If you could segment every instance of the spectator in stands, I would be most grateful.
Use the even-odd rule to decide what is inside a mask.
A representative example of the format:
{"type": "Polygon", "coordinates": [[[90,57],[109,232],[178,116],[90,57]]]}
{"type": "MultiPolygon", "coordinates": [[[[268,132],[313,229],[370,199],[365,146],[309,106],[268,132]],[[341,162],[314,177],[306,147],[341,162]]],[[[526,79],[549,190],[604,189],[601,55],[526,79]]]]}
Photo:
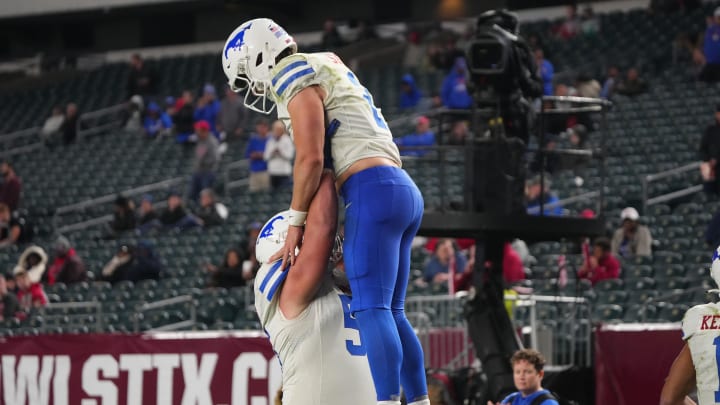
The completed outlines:
{"type": "Polygon", "coordinates": [[[268,139],[269,125],[267,119],[261,118],[255,122],[255,131],[251,136],[246,151],[245,157],[250,160],[249,190],[252,192],[262,191],[266,191],[270,189],[270,176],[267,170],[267,164],[264,155],[268,139]]]}
{"type": "Polygon", "coordinates": [[[443,103],[447,108],[454,109],[467,109],[471,107],[473,101],[467,90],[467,68],[465,60],[462,56],[455,60],[453,68],[444,80],[441,91],[441,95],[443,103]]]}
{"type": "Polygon", "coordinates": [[[327,19],[324,23],[322,37],[322,48],[325,50],[332,50],[342,46],[343,42],[337,29],[335,22],[331,19],[327,19]]]}
{"type": "MultiPolygon", "coordinates": [[[[543,405],[559,405],[558,401],[548,390],[544,389],[541,385],[544,374],[545,359],[541,353],[533,349],[521,349],[514,353],[510,361],[512,366],[514,383],[515,387],[518,391],[509,395],[496,405],[503,404],[518,404],[530,405],[534,404],[543,405]]],[[[491,401],[487,405],[494,405],[491,401]]]]}
{"type": "Polygon", "coordinates": [[[566,19],[558,26],[554,28],[555,34],[559,37],[563,39],[569,39],[574,37],[580,32],[581,26],[581,21],[577,14],[577,5],[571,4],[566,7],[566,19]]]}
{"type": "Polygon", "coordinates": [[[190,197],[192,200],[197,201],[201,190],[212,187],[214,184],[217,170],[220,162],[219,143],[216,137],[210,135],[211,128],[207,121],[202,120],[195,123],[194,128],[198,138],[195,148],[195,155],[193,167],[193,172],[191,184],[190,197]]]}
{"type": "Polygon", "coordinates": [[[63,236],[59,236],[53,244],[54,257],[46,273],[45,281],[48,285],[52,285],[56,283],[63,283],[67,285],[87,281],[88,277],[84,262],[78,255],[68,239],[63,236]]]}
{"type": "Polygon", "coordinates": [[[720,104],[717,104],[713,124],[706,127],[700,142],[699,153],[701,161],[701,176],[703,180],[705,193],[716,194],[720,193],[720,176],[716,175],[718,169],[717,165],[720,160],[720,104]]]}
{"type": "Polygon", "coordinates": [[[291,182],[291,177],[293,168],[292,163],[294,157],[295,151],[294,143],[286,131],[285,126],[281,120],[276,120],[272,126],[272,134],[267,141],[264,153],[264,159],[267,164],[267,171],[270,176],[270,182],[273,190],[277,190],[282,187],[288,186],[291,182]]]}
{"type": "Polygon", "coordinates": [[[143,123],[144,103],[143,98],[139,95],[133,95],[127,103],[123,119],[124,123],[123,126],[124,130],[130,133],[140,133],[143,128],[143,123]]]}
{"type": "Polygon", "coordinates": [[[602,88],[600,93],[600,97],[604,99],[609,99],[613,94],[619,75],[619,69],[613,65],[608,68],[607,77],[603,83],[602,88]]]}
{"type": "Polygon", "coordinates": [[[453,241],[450,239],[441,239],[436,245],[433,255],[425,265],[423,278],[425,282],[431,282],[437,284],[447,283],[452,273],[457,274],[463,273],[466,269],[467,261],[465,257],[462,253],[456,251],[453,241]]]}
{"type": "Polygon", "coordinates": [[[720,244],[720,210],[716,211],[708,225],[705,234],[705,240],[709,247],[713,248],[717,248],[720,244]]]}
{"type": "Polygon", "coordinates": [[[7,205],[11,211],[15,211],[18,209],[22,188],[22,183],[20,178],[16,173],[13,165],[10,161],[5,161],[0,164],[0,176],[2,177],[2,181],[0,184],[0,203],[3,203],[7,205]]]}
{"type": "Polygon", "coordinates": [[[627,71],[625,80],[619,83],[615,87],[615,91],[619,94],[627,96],[636,96],[648,92],[648,86],[647,82],[643,79],[639,77],[639,71],[635,68],[631,68],[627,71]]]}
{"type": "Polygon", "coordinates": [[[164,111],[160,107],[156,102],[149,102],[143,124],[146,136],[152,138],[159,136],[163,136],[167,134],[171,131],[173,123],[171,117],[164,111]]]}
{"type": "Polygon", "coordinates": [[[204,267],[210,274],[210,278],[209,285],[212,287],[229,288],[241,286],[245,286],[248,280],[252,279],[252,273],[249,271],[244,271],[243,264],[239,250],[231,248],[226,251],[223,262],[220,266],[216,266],[209,264],[204,267]]]}
{"type": "Polygon", "coordinates": [[[413,110],[417,108],[422,97],[422,94],[417,85],[413,76],[408,73],[403,76],[400,83],[401,88],[399,104],[400,110],[404,111],[413,110]]]}
{"type": "Polygon", "coordinates": [[[14,275],[17,286],[17,298],[19,302],[21,311],[28,312],[33,308],[38,308],[47,305],[48,300],[41,284],[36,282],[32,282],[28,273],[23,269],[17,269],[14,275]]]}
{"type": "Polygon", "coordinates": [[[594,243],[592,253],[587,256],[585,261],[578,272],[579,279],[587,279],[594,285],[601,280],[618,278],[620,273],[620,263],[614,256],[611,251],[611,242],[606,238],[598,238],[594,243]]]}
{"type": "Polygon", "coordinates": [[[127,93],[127,97],[137,94],[145,97],[156,94],[156,85],[157,80],[156,75],[153,69],[145,64],[142,58],[139,54],[134,54],[131,56],[130,67],[130,73],[128,77],[128,81],[126,87],[127,93]]]}
{"type": "Polygon", "coordinates": [[[23,272],[26,272],[31,283],[39,283],[46,271],[48,261],[48,257],[44,249],[38,246],[31,246],[23,251],[13,271],[15,274],[23,272]]]}
{"type": "Polygon", "coordinates": [[[415,132],[394,139],[395,143],[400,147],[400,152],[402,156],[415,156],[419,157],[424,156],[430,151],[429,148],[424,148],[420,149],[415,147],[425,147],[434,146],[436,141],[434,132],[430,128],[430,121],[426,116],[421,116],[416,119],[416,125],[415,132]],[[403,149],[408,146],[411,149],[403,149]]]}
{"type": "Polygon", "coordinates": [[[534,173],[539,173],[543,171],[550,174],[554,174],[561,168],[561,156],[551,152],[557,148],[558,138],[555,134],[545,134],[543,148],[550,153],[544,153],[544,157],[539,153],[535,153],[533,160],[530,164],[530,170],[534,173]]]}
{"type": "Polygon", "coordinates": [[[67,103],[66,110],[64,120],[60,128],[60,132],[62,133],[63,143],[66,145],[73,143],[76,140],[77,136],[78,123],[79,113],[77,105],[74,103],[67,103]]]}
{"type": "Polygon", "coordinates": [[[716,82],[720,80],[720,7],[716,8],[712,17],[707,17],[707,26],[704,38],[703,47],[703,56],[704,64],[698,77],[700,81],[711,82],[716,82]]]}
{"type": "Polygon", "coordinates": [[[182,97],[175,102],[175,114],[172,118],[173,120],[175,137],[177,142],[183,144],[189,144],[193,139],[194,130],[193,126],[194,122],[194,98],[192,92],[188,90],[182,92],[182,97]]]}
{"type": "Polygon", "coordinates": [[[220,225],[224,223],[228,216],[228,208],[223,204],[217,201],[215,194],[212,189],[203,189],[200,194],[200,205],[195,215],[200,221],[202,226],[207,227],[220,225]]]}
{"type": "Polygon", "coordinates": [[[210,130],[214,136],[219,138],[219,133],[216,127],[216,123],[221,109],[221,105],[216,96],[216,88],[211,84],[204,84],[202,96],[197,101],[193,117],[195,122],[205,121],[209,124],[210,130]]]}
{"type": "Polygon", "coordinates": [[[225,97],[220,104],[220,109],[217,120],[217,129],[221,134],[221,139],[229,139],[238,138],[243,135],[247,119],[247,110],[244,106],[243,100],[239,97],[237,93],[233,91],[226,84],[225,89],[225,97]]]}
{"type": "Polygon", "coordinates": [[[545,175],[544,184],[544,193],[541,187],[541,177],[539,174],[534,176],[526,182],[526,189],[527,209],[528,215],[540,215],[540,202],[542,197],[543,201],[543,216],[563,216],[563,208],[561,204],[559,204],[559,198],[550,190],[551,186],[551,182],[549,175],[545,175]]]}
{"type": "Polygon", "coordinates": [[[140,241],[136,247],[132,247],[127,245],[120,246],[117,252],[111,260],[105,266],[102,271],[102,276],[103,280],[108,281],[114,284],[120,281],[128,281],[137,282],[142,280],[151,279],[158,280],[162,272],[162,265],[151,244],[147,241],[140,241]]]}
{"type": "Polygon", "coordinates": [[[188,215],[183,203],[182,199],[179,193],[175,192],[171,192],[168,197],[166,209],[162,211],[159,217],[159,222],[165,229],[183,229],[199,225],[194,217],[188,215]]]}
{"type": "Polygon", "coordinates": [[[139,227],[142,227],[147,224],[159,218],[156,212],[153,207],[153,197],[149,194],[145,194],[142,198],[140,208],[139,217],[137,222],[139,227]]]}
{"type": "Polygon", "coordinates": [[[545,58],[544,53],[542,49],[538,48],[534,52],[535,59],[538,70],[538,76],[542,79],[543,83],[543,94],[548,96],[553,94],[553,85],[554,67],[552,63],[545,58]]]}
{"type": "Polygon", "coordinates": [[[65,118],[62,107],[60,106],[55,106],[52,111],[51,116],[47,118],[40,132],[41,138],[45,144],[49,146],[53,145],[56,141],[55,139],[57,138],[61,127],[65,118]]]}
{"type": "Polygon", "coordinates": [[[575,88],[579,97],[598,98],[600,97],[601,87],[599,82],[591,77],[585,73],[580,73],[576,78],[575,88]]]}
{"type": "Polygon", "coordinates": [[[5,274],[0,273],[0,321],[13,318],[19,309],[19,302],[16,294],[9,290],[5,274]]]}
{"type": "Polygon", "coordinates": [[[469,132],[468,121],[460,120],[453,123],[447,143],[450,145],[466,145],[473,135],[469,132]]]}
{"type": "Polygon", "coordinates": [[[526,279],[526,277],[523,263],[520,256],[513,248],[511,242],[506,242],[504,246],[503,261],[503,278],[507,286],[509,286],[526,279]]]}
{"type": "Polygon", "coordinates": [[[136,225],[135,209],[134,204],[131,200],[121,195],[118,195],[114,203],[114,208],[113,219],[110,223],[110,228],[113,236],[116,236],[124,231],[132,230],[135,229],[136,225]]]}
{"type": "Polygon", "coordinates": [[[8,247],[16,244],[27,243],[32,239],[33,233],[24,218],[16,215],[12,215],[8,206],[4,203],[0,203],[0,248],[8,247]]]}
{"type": "Polygon", "coordinates": [[[238,245],[238,250],[241,254],[241,259],[243,262],[244,269],[247,268],[252,273],[250,278],[253,278],[259,267],[259,264],[255,255],[255,250],[256,242],[262,228],[262,223],[254,221],[247,227],[246,234],[238,245]]]}
{"type": "Polygon", "coordinates": [[[590,4],[586,4],[584,7],[580,17],[580,28],[581,32],[585,35],[597,35],[600,31],[600,19],[596,16],[592,7],[590,4]]]}
{"type": "Polygon", "coordinates": [[[652,243],[652,237],[648,227],[639,224],[639,214],[635,208],[631,207],[627,207],[621,211],[622,226],[615,231],[611,243],[611,250],[612,254],[626,259],[638,256],[650,257],[652,253],[651,249],[652,243]]]}
{"type": "Polygon", "coordinates": [[[118,248],[118,250],[112,258],[102,269],[101,278],[103,281],[107,281],[114,284],[120,281],[127,279],[126,277],[132,265],[132,261],[133,257],[131,247],[127,245],[123,245],[118,248]]]}

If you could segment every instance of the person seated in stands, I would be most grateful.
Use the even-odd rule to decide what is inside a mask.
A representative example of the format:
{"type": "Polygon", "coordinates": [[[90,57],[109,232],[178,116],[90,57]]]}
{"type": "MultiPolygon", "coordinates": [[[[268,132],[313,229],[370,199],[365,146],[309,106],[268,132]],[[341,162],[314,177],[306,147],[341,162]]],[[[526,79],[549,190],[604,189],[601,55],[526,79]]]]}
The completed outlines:
{"type": "Polygon", "coordinates": [[[14,318],[19,309],[19,302],[16,294],[8,288],[8,286],[5,273],[0,273],[0,321],[14,318]]]}
{"type": "Polygon", "coordinates": [[[581,73],[576,76],[575,87],[577,92],[577,96],[581,97],[594,98],[600,98],[601,86],[599,82],[586,73],[581,73]]]}
{"type": "Polygon", "coordinates": [[[544,57],[544,52],[541,48],[537,48],[534,52],[534,56],[539,75],[543,82],[543,95],[549,96],[553,94],[553,85],[554,67],[552,63],[544,57]]]}
{"type": "Polygon", "coordinates": [[[647,226],[639,224],[639,213],[634,207],[626,207],[621,213],[622,226],[614,232],[611,244],[611,250],[612,254],[626,259],[638,256],[650,257],[652,253],[652,237],[649,229],[647,226]]]}
{"type": "Polygon", "coordinates": [[[138,94],[144,97],[156,94],[157,84],[157,75],[154,69],[145,63],[140,54],[135,54],[131,55],[130,66],[130,71],[126,85],[127,96],[138,94]]]}
{"type": "Polygon", "coordinates": [[[153,196],[149,194],[146,194],[142,197],[139,211],[139,215],[137,223],[139,228],[153,221],[158,219],[158,215],[153,206],[153,196]]]}
{"type": "Polygon", "coordinates": [[[720,80],[720,6],[714,10],[713,16],[707,18],[707,26],[704,37],[702,48],[702,53],[699,58],[703,65],[698,77],[699,80],[712,83],[720,80]]]}
{"type": "Polygon", "coordinates": [[[456,251],[455,246],[452,239],[440,239],[436,245],[432,256],[425,266],[424,271],[423,280],[428,283],[441,284],[448,283],[451,273],[456,274],[464,273],[467,266],[467,261],[464,255],[460,252],[456,251]]]}
{"type": "Polygon", "coordinates": [[[598,238],[594,243],[592,252],[586,252],[585,262],[578,271],[578,278],[589,280],[593,286],[600,280],[611,279],[618,279],[620,272],[620,263],[614,256],[611,251],[611,242],[606,238],[598,238]]]}
{"type": "Polygon", "coordinates": [[[534,159],[530,164],[530,171],[533,173],[539,173],[543,171],[550,174],[555,174],[561,167],[561,156],[552,152],[557,148],[558,136],[551,134],[547,134],[545,135],[543,148],[551,153],[545,153],[544,157],[539,153],[535,153],[534,159]]]}
{"type": "Polygon", "coordinates": [[[612,96],[619,77],[619,71],[617,67],[612,65],[608,68],[607,77],[603,83],[602,88],[600,93],[600,97],[604,99],[608,99],[612,96]]]}
{"type": "Polygon", "coordinates": [[[215,266],[211,264],[207,264],[205,268],[210,274],[209,286],[214,287],[229,288],[241,286],[245,286],[248,280],[252,280],[253,276],[250,262],[243,261],[239,250],[235,248],[227,249],[223,262],[220,266],[215,266]]]}
{"type": "Polygon", "coordinates": [[[174,127],[175,138],[178,143],[185,144],[189,144],[193,142],[194,128],[194,98],[192,92],[188,90],[182,92],[182,97],[177,100],[175,104],[175,114],[172,118],[174,127]]]}
{"type": "Polygon", "coordinates": [[[393,139],[400,148],[400,154],[403,156],[424,156],[429,152],[429,148],[417,148],[415,147],[428,146],[435,146],[435,134],[430,128],[430,121],[426,116],[421,116],[416,119],[416,125],[415,132],[398,138],[393,139]],[[404,147],[409,147],[412,149],[404,149],[404,147]]]}
{"type": "Polygon", "coordinates": [[[200,205],[195,214],[200,221],[202,226],[207,227],[220,225],[224,223],[228,216],[228,209],[224,204],[217,202],[215,194],[212,189],[203,189],[200,194],[200,205]]]}
{"type": "Polygon", "coordinates": [[[323,27],[322,40],[322,46],[323,50],[332,50],[340,47],[344,45],[344,42],[340,36],[339,32],[336,26],[335,21],[331,19],[327,19],[324,23],[323,27]]]}
{"type": "Polygon", "coordinates": [[[79,113],[77,105],[74,103],[68,103],[66,107],[65,116],[60,128],[60,131],[62,135],[63,144],[67,145],[72,143],[76,140],[77,136],[78,123],[79,113]]]}
{"type": "Polygon", "coordinates": [[[51,115],[46,120],[41,128],[40,133],[41,138],[45,144],[52,144],[58,136],[61,127],[64,121],[65,117],[61,106],[54,106],[51,115]]]}
{"type": "Polygon", "coordinates": [[[458,145],[456,146],[466,145],[468,141],[472,138],[472,134],[470,133],[467,121],[461,120],[453,123],[448,139],[447,144],[450,145],[458,145]]]}
{"type": "Polygon", "coordinates": [[[123,125],[124,130],[133,134],[139,133],[143,128],[143,116],[145,107],[143,98],[139,95],[133,95],[127,103],[123,119],[124,124],[123,125]]]}
{"type": "Polygon", "coordinates": [[[206,121],[210,127],[210,131],[215,137],[219,139],[219,132],[217,131],[216,124],[219,113],[220,113],[221,105],[216,96],[216,88],[211,84],[204,84],[202,96],[197,101],[194,112],[193,118],[195,122],[206,121]]]}
{"type": "Polygon", "coordinates": [[[422,97],[422,93],[415,82],[414,77],[410,74],[405,74],[402,78],[400,84],[400,94],[399,107],[401,111],[414,110],[419,104],[422,97]]]}
{"type": "Polygon", "coordinates": [[[46,271],[48,261],[48,257],[44,249],[38,246],[30,246],[23,252],[18,260],[18,262],[13,271],[15,274],[23,272],[26,272],[31,283],[39,283],[46,271]]]}
{"type": "Polygon", "coordinates": [[[527,211],[528,215],[540,215],[540,204],[542,198],[543,206],[543,210],[542,215],[547,216],[563,216],[563,207],[559,202],[559,198],[550,190],[551,184],[550,178],[546,174],[544,181],[544,193],[541,187],[541,176],[538,174],[527,181],[525,190],[527,203],[527,211]]]}
{"type": "Polygon", "coordinates": [[[54,255],[53,259],[46,273],[45,282],[49,285],[53,285],[56,283],[72,284],[87,281],[88,277],[86,269],[83,260],[77,255],[76,251],[72,246],[69,240],[63,236],[59,236],[54,243],[53,247],[54,255]]]}
{"type": "Polygon", "coordinates": [[[134,209],[135,209],[134,204],[131,200],[119,194],[114,203],[114,208],[113,219],[109,225],[114,237],[121,232],[135,229],[136,225],[136,219],[134,209]]]}
{"type": "Polygon", "coordinates": [[[129,281],[136,282],[141,280],[150,279],[158,280],[162,271],[162,265],[149,242],[145,241],[140,241],[136,247],[126,245],[122,245],[110,261],[104,267],[102,271],[102,279],[114,284],[120,281],[129,281]]]}
{"type": "Polygon", "coordinates": [[[13,245],[26,243],[32,240],[33,233],[31,228],[23,217],[16,215],[12,215],[8,205],[0,202],[0,248],[8,247],[13,245]]]}
{"type": "Polygon", "coordinates": [[[14,275],[17,286],[17,296],[20,306],[21,311],[28,312],[33,308],[38,308],[47,305],[48,300],[41,284],[32,282],[28,273],[23,269],[17,269],[14,275]]]}
{"type": "Polygon", "coordinates": [[[639,71],[635,68],[630,68],[626,74],[626,78],[615,86],[615,92],[627,96],[636,96],[648,92],[648,83],[643,79],[639,77],[639,71]]]}
{"type": "Polygon", "coordinates": [[[0,175],[2,179],[0,182],[0,203],[6,204],[9,208],[12,213],[17,210],[19,206],[22,189],[22,183],[20,178],[16,173],[13,164],[8,161],[0,162],[0,175]]]}
{"type": "Polygon", "coordinates": [[[174,191],[169,194],[167,202],[167,206],[160,214],[158,218],[145,224],[138,228],[141,234],[156,229],[171,230],[169,229],[182,230],[193,227],[200,226],[198,219],[192,215],[189,215],[184,206],[181,195],[174,191]]]}
{"type": "Polygon", "coordinates": [[[444,80],[441,92],[443,103],[447,108],[454,109],[467,109],[471,107],[473,100],[467,90],[467,68],[465,59],[459,56],[455,61],[453,68],[444,80]]]}
{"type": "Polygon", "coordinates": [[[160,107],[156,102],[150,102],[147,107],[146,114],[143,122],[143,126],[146,136],[152,138],[159,136],[163,136],[169,133],[173,125],[171,117],[164,111],[160,107]]]}

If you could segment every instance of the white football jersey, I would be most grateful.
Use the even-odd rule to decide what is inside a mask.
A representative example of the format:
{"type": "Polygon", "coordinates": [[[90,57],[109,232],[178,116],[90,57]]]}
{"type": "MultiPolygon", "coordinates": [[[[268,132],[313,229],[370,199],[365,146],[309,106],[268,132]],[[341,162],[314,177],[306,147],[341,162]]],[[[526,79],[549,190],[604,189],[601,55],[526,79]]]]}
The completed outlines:
{"type": "Polygon", "coordinates": [[[281,261],[270,264],[263,264],[254,280],[255,306],[262,325],[281,363],[283,387],[283,405],[368,405],[376,402],[375,391],[367,360],[365,347],[361,343],[356,321],[350,315],[350,298],[335,287],[329,273],[323,281],[317,296],[299,316],[291,320],[285,318],[279,308],[279,292],[288,272],[280,270],[281,261]]]}
{"type": "Polygon", "coordinates": [[[276,102],[278,116],[285,124],[291,136],[293,134],[287,106],[291,99],[300,91],[310,86],[317,85],[325,91],[324,107],[326,115],[326,127],[335,121],[340,123],[331,141],[331,149],[335,173],[338,177],[353,163],[361,159],[372,157],[386,157],[401,165],[400,155],[387,124],[379,109],[375,105],[372,97],[366,88],[362,86],[352,71],[333,53],[315,53],[307,54],[299,53],[284,58],[271,70],[272,82],[271,98],[276,102]]]}
{"type": "Polygon", "coordinates": [[[683,339],[687,341],[691,352],[692,359],[696,372],[696,381],[699,405],[720,404],[720,304],[710,303],[693,307],[686,312],[682,322],[683,339]]]}

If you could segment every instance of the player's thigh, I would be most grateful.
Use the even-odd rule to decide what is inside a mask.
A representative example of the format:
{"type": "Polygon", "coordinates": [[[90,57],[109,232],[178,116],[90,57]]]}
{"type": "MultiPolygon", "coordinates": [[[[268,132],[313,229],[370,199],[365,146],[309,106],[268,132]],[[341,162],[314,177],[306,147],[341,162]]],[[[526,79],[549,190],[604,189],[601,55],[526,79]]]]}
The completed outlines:
{"type": "Polygon", "coordinates": [[[412,242],[416,235],[421,225],[424,204],[419,190],[416,191],[414,211],[416,214],[414,219],[401,238],[399,249],[399,253],[398,270],[392,299],[391,308],[400,310],[404,309],[404,305],[409,279],[411,260],[411,250],[412,242]]]}

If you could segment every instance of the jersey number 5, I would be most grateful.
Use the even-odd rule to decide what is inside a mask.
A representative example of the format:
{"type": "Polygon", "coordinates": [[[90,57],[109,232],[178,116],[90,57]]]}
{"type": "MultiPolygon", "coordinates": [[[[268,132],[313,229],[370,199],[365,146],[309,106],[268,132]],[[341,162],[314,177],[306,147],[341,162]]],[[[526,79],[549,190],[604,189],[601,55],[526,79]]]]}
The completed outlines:
{"type": "Polygon", "coordinates": [[[349,71],[347,75],[350,81],[356,86],[360,87],[363,91],[363,97],[368,103],[373,115],[376,124],[379,128],[387,130],[389,129],[386,123],[379,110],[375,107],[371,96],[368,90],[360,84],[360,83],[353,73],[349,71]]]}
{"type": "Polygon", "coordinates": [[[350,307],[351,299],[349,296],[342,294],[338,294],[342,303],[344,315],[344,327],[347,329],[352,329],[358,332],[358,344],[349,339],[345,341],[347,350],[352,356],[362,356],[366,355],[366,349],[362,343],[359,336],[359,330],[356,319],[351,316],[350,307]]]}

